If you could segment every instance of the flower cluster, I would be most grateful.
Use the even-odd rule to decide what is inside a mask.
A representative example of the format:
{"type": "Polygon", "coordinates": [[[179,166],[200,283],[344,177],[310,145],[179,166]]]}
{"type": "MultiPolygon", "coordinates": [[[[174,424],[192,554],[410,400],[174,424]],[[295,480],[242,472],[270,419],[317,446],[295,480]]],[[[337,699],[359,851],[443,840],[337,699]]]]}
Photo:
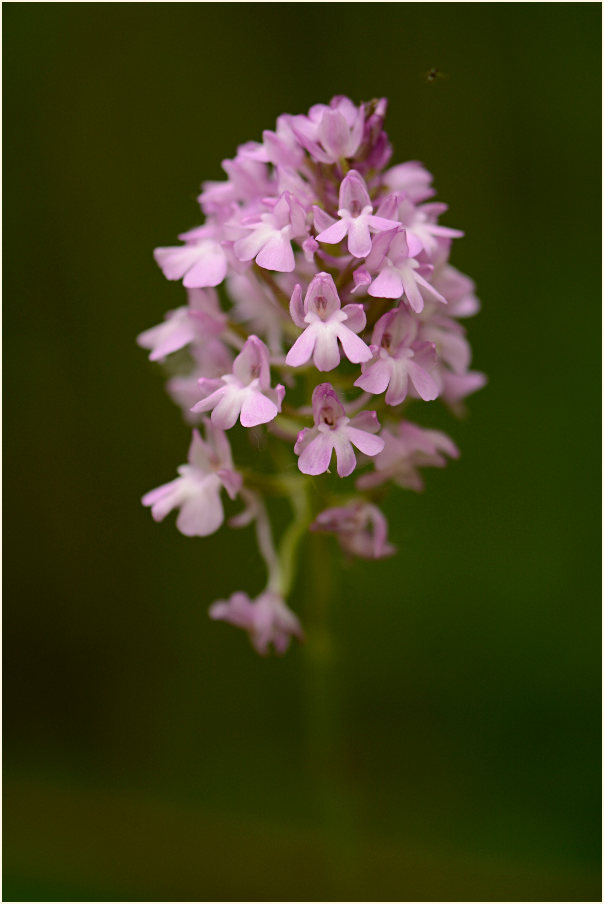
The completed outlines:
{"type": "Polygon", "coordinates": [[[266,589],[253,601],[242,591],[211,605],[210,616],[245,629],[258,652],[284,652],[292,637],[302,638],[300,623],[285,601],[292,589],[299,546],[308,530],[334,534],[346,555],[372,559],[392,555],[385,516],[376,504],[388,482],[417,491],[423,489],[420,467],[442,466],[459,452],[447,436],[407,420],[409,401],[440,399],[457,413],[465,397],[485,384],[484,375],[470,370],[471,353],[462,321],[480,309],[472,281],[449,264],[451,245],[463,232],[438,223],[447,206],[433,201],[432,175],[415,160],[390,167],[391,147],[383,126],[386,109],[385,99],[356,105],[346,97],[334,97],[328,105],[314,105],[306,115],[281,115],[272,131],[240,146],[234,159],[222,161],[227,180],[204,183],[199,200],[205,223],[180,235],[181,245],[156,249],[155,258],[168,280],[183,280],[188,303],[168,313],[163,323],[138,336],[152,361],[172,359],[167,389],[194,429],[187,462],[179,468],[177,478],[142,497],[157,521],[177,508],[177,528],[187,536],[208,536],[224,524],[223,490],[242,507],[228,522],[237,529],[253,522],[268,574],[266,589]],[[295,517],[277,545],[273,539],[267,502],[275,494],[289,498],[295,517]],[[228,436],[239,425],[250,434],[248,465],[234,465],[228,436]],[[321,477],[334,468],[345,492],[334,492],[334,480],[321,477]],[[258,429],[264,425],[267,439],[259,462],[258,429]],[[272,469],[266,469],[267,454],[273,456],[272,469]]]}

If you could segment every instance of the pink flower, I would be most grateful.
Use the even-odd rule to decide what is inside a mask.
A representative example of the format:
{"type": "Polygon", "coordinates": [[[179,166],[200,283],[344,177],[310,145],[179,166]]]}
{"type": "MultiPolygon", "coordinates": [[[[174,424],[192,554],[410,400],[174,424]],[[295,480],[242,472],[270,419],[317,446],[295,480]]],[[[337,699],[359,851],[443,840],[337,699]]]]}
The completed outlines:
{"type": "Polygon", "coordinates": [[[372,247],[370,230],[376,232],[399,227],[399,222],[373,215],[373,207],[364,180],[357,171],[351,170],[343,180],[340,187],[338,215],[340,219],[321,231],[316,241],[331,244],[337,244],[348,234],[348,250],[354,257],[361,258],[366,257],[370,252],[372,247]]]}
{"type": "Polygon", "coordinates": [[[266,269],[281,272],[292,272],[295,267],[295,259],[291,244],[292,238],[300,238],[306,235],[306,213],[292,193],[285,191],[276,202],[264,202],[269,208],[268,212],[242,220],[241,225],[250,230],[248,234],[234,243],[233,250],[239,260],[248,261],[255,258],[258,265],[266,269]]]}
{"type": "Polygon", "coordinates": [[[357,166],[361,163],[364,171],[381,171],[388,163],[392,154],[392,147],[383,128],[388,104],[386,97],[365,104],[365,122],[362,142],[357,153],[357,166]]]}
{"type": "Polygon", "coordinates": [[[266,163],[255,158],[244,145],[239,148],[235,159],[227,159],[222,161],[222,167],[229,178],[225,181],[208,181],[203,184],[203,190],[198,199],[204,213],[209,215],[220,214],[227,208],[234,204],[247,203],[272,194],[273,186],[266,163]]]}
{"type": "Polygon", "coordinates": [[[345,506],[327,509],[320,513],[309,528],[316,532],[335,533],[344,552],[366,559],[376,559],[392,556],[397,549],[387,541],[388,523],[380,509],[362,500],[345,506]]]}
{"type": "Polygon", "coordinates": [[[412,310],[418,313],[422,311],[424,302],[420,287],[433,299],[446,304],[446,299],[429,284],[424,277],[430,275],[433,270],[432,265],[421,263],[414,258],[423,250],[421,244],[414,236],[407,236],[405,229],[401,227],[396,231],[381,232],[374,242],[372,250],[366,262],[367,268],[372,271],[376,270],[380,271],[369,287],[368,294],[377,298],[398,299],[404,294],[412,310]]]}
{"type": "Polygon", "coordinates": [[[432,257],[437,253],[439,240],[459,237],[463,237],[464,233],[460,230],[440,225],[436,222],[438,216],[448,209],[446,204],[434,202],[417,207],[407,198],[403,197],[399,200],[398,209],[398,218],[406,229],[408,235],[413,235],[418,239],[426,252],[432,257]]]}
{"type": "Polygon", "coordinates": [[[214,226],[202,226],[180,235],[179,238],[185,241],[185,245],[173,247],[161,247],[154,250],[154,257],[167,279],[176,280],[183,278],[183,283],[186,288],[207,287],[215,287],[223,281],[227,271],[227,260],[225,252],[216,237],[216,232],[214,226]]]}
{"type": "Polygon", "coordinates": [[[409,381],[424,401],[434,400],[438,395],[439,387],[429,372],[436,362],[436,349],[432,342],[417,342],[418,325],[416,321],[402,309],[395,309],[386,313],[377,321],[373,334],[371,348],[375,357],[372,361],[363,365],[362,376],[355,381],[354,385],[373,394],[380,394],[387,390],[385,400],[388,405],[395,406],[401,404],[407,396],[409,381]]]}
{"type": "Polygon", "coordinates": [[[262,134],[263,140],[262,145],[265,160],[277,167],[292,169],[302,167],[304,160],[304,152],[293,132],[287,115],[282,115],[277,118],[276,131],[264,130],[262,134]]]}
{"type": "Polygon", "coordinates": [[[199,379],[199,385],[204,389],[210,390],[210,394],[193,406],[192,411],[196,413],[212,411],[211,418],[213,424],[223,430],[230,429],[236,422],[239,416],[242,426],[251,427],[270,422],[275,418],[281,409],[281,403],[285,393],[284,387],[280,384],[274,390],[270,388],[270,372],[267,346],[257,337],[252,335],[248,339],[233,364],[232,374],[223,375],[219,380],[199,379]]]}
{"type": "Polygon", "coordinates": [[[300,472],[311,475],[318,475],[328,470],[334,449],[337,461],[337,472],[340,477],[346,477],[354,471],[357,462],[353,449],[353,445],[367,456],[376,456],[384,447],[383,439],[374,435],[380,428],[375,411],[364,411],[352,419],[348,418],[340,401],[331,384],[325,383],[317,386],[313,392],[312,403],[315,426],[311,428],[305,428],[299,433],[294,449],[295,454],[299,456],[298,465],[300,472]]]}
{"type": "Polygon", "coordinates": [[[451,317],[464,318],[474,316],[480,309],[480,303],[475,294],[475,284],[471,279],[453,267],[445,263],[441,265],[435,263],[435,270],[432,280],[432,285],[447,299],[448,305],[447,311],[451,317]]]}
{"type": "Polygon", "coordinates": [[[466,372],[470,364],[471,356],[471,349],[465,337],[465,331],[463,326],[450,318],[436,313],[432,314],[424,319],[423,314],[418,323],[419,332],[418,338],[434,344],[436,348],[439,360],[458,374],[462,374],[466,372]]]}
{"type": "Polygon", "coordinates": [[[308,116],[299,115],[289,117],[289,122],[296,137],[313,158],[322,163],[331,164],[353,156],[357,150],[363,136],[364,120],[364,111],[362,106],[357,108],[347,97],[334,97],[328,106],[320,104],[313,106],[310,110],[308,116]]]}
{"type": "Polygon", "coordinates": [[[194,430],[188,454],[188,464],[178,467],[178,478],[147,493],[142,500],[143,505],[150,506],[154,521],[162,521],[169,512],[176,508],[180,509],[176,524],[178,530],[186,536],[206,536],[216,532],[223,522],[224,513],[219,491],[223,486],[231,498],[235,497],[241,487],[242,477],[234,470],[229,443],[224,433],[206,423],[206,442],[202,440],[198,431],[194,430]]]}
{"type": "Polygon", "coordinates": [[[137,338],[137,342],[141,347],[152,350],[148,358],[152,361],[163,360],[168,355],[198,340],[218,336],[224,329],[228,319],[220,310],[216,293],[212,290],[192,289],[189,292],[189,306],[179,308],[167,314],[164,322],[141,333],[137,338]]]}
{"type": "Polygon", "coordinates": [[[384,174],[384,184],[392,191],[404,192],[414,204],[425,200],[434,195],[435,191],[432,187],[433,176],[417,161],[409,161],[390,168],[384,174]]]}
{"type": "Polygon", "coordinates": [[[383,451],[374,459],[375,472],[362,475],[355,484],[360,489],[372,489],[390,480],[399,486],[420,492],[424,486],[423,481],[417,469],[425,466],[444,467],[446,463],[445,454],[454,459],[459,456],[459,451],[453,442],[442,432],[435,430],[427,430],[409,422],[405,421],[398,424],[396,435],[385,429],[381,432],[384,439],[383,451]]]}
{"type": "Polygon", "coordinates": [[[303,640],[303,633],[298,619],[277,594],[267,590],[253,601],[243,592],[234,593],[227,601],[217,601],[211,607],[209,613],[212,619],[225,621],[248,632],[253,646],[260,655],[267,655],[271,644],[279,655],[283,654],[289,647],[291,636],[303,640]]]}
{"type": "Polygon", "coordinates": [[[235,304],[231,312],[232,318],[240,323],[245,323],[254,334],[260,333],[265,334],[268,348],[276,353],[281,353],[282,336],[284,324],[289,323],[288,313],[276,301],[272,292],[249,269],[244,274],[235,273],[227,277],[226,287],[230,297],[235,304]]]}
{"type": "Polygon", "coordinates": [[[363,305],[348,305],[341,309],[341,302],[331,275],[322,272],[315,275],[309,286],[302,304],[301,286],[297,285],[292,295],[290,303],[290,313],[297,326],[305,328],[287,354],[286,364],[295,368],[306,364],[312,356],[315,365],[319,371],[328,371],[337,367],[340,361],[339,340],[348,359],[354,363],[370,360],[372,354],[365,342],[356,335],[367,324],[363,305]]]}
{"type": "Polygon", "coordinates": [[[487,382],[487,378],[485,374],[475,371],[469,371],[461,375],[450,372],[444,372],[442,376],[443,389],[442,394],[443,400],[452,407],[453,411],[457,413],[463,414],[463,407],[459,403],[469,395],[477,391],[485,386],[487,382]]]}

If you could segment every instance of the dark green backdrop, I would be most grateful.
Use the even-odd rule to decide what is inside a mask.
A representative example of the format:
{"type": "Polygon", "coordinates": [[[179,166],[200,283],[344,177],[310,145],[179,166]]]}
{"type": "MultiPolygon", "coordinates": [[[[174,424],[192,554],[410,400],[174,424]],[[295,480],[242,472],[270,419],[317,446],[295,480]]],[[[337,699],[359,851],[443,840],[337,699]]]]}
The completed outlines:
{"type": "MultiPolygon", "coordinates": [[[[587,3],[487,4],[10,4],[4,5],[4,251],[5,735],[4,900],[599,900],[599,673],[600,5],[587,3]],[[420,158],[435,175],[440,198],[451,204],[447,223],[466,229],[452,262],[476,278],[484,311],[469,325],[476,367],[489,373],[489,386],[470,400],[470,418],[460,423],[440,412],[431,416],[459,442],[463,457],[444,471],[428,474],[425,495],[394,494],[387,505],[399,556],[386,562],[341,567],[335,554],[332,622],[337,644],[333,682],[324,691],[338,699],[338,716],[317,733],[310,723],[306,662],[299,648],[282,660],[257,659],[240,633],[207,620],[208,602],[243,586],[258,592],[262,576],[248,530],[191,542],[168,522],[156,526],[138,501],[143,492],[171,478],[186,449],[188,431],[133,337],[183,301],[183,289],[164,280],[150,253],[199,221],[195,200],[202,179],[221,178],[220,161],[287,112],[298,113],[338,92],[358,100],[387,95],[395,161],[420,158]],[[429,85],[421,75],[432,66],[449,75],[429,85]]],[[[293,601],[305,617],[304,591],[293,601]]]]}

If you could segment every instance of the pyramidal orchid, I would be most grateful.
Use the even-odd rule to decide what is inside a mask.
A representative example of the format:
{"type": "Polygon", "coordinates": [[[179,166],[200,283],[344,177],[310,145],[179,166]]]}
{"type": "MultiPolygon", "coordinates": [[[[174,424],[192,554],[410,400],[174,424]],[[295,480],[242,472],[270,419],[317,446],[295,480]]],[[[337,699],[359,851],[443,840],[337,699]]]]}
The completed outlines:
{"type": "Polygon", "coordinates": [[[395,554],[380,502],[388,485],[418,491],[424,488],[423,467],[442,467],[460,452],[445,433],[408,421],[407,406],[437,400],[460,414],[466,397],[486,383],[484,374],[471,370],[471,350],[463,321],[480,310],[473,282],[449,263],[452,244],[464,233],[438,221],[448,208],[434,199],[433,175],[415,159],[389,167],[392,149],[384,128],[386,99],[358,104],[341,95],[300,115],[283,114],[258,140],[240,145],[233,159],[223,161],[224,181],[205,182],[198,200],[205,221],[178,237],[182,243],[156,248],[155,259],[167,279],[184,283],[188,303],[177,302],[162,323],[141,333],[137,341],[153,361],[169,367],[168,391],[194,429],[187,459],[175,479],[145,494],[142,500],[157,522],[176,509],[176,528],[187,537],[205,537],[227,524],[235,530],[254,529],[267,581],[252,598],[247,591],[225,586],[226,595],[210,607],[210,618],[241,628],[259,654],[285,653],[293,639],[304,640],[299,618],[289,607],[307,536],[317,532],[334,536],[345,556],[375,561],[395,554]],[[280,496],[289,502],[293,518],[277,539],[272,524],[280,496]],[[237,438],[238,462],[234,465],[230,438],[237,438]]]}
{"type": "Polygon", "coordinates": [[[331,274],[321,272],[313,277],[302,304],[301,285],[296,285],[290,301],[290,311],[293,322],[304,330],[286,355],[286,365],[297,367],[306,364],[312,356],[315,367],[320,371],[331,371],[340,364],[339,339],[347,359],[356,364],[371,359],[371,351],[364,341],[356,335],[366,326],[366,315],[362,304],[350,304],[343,309],[331,274]]]}

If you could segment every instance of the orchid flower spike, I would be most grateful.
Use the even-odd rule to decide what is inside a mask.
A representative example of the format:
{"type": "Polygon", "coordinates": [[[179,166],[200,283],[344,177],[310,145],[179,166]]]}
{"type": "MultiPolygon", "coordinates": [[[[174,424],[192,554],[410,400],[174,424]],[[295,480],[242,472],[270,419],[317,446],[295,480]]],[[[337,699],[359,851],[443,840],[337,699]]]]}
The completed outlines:
{"type": "Polygon", "coordinates": [[[472,356],[466,321],[481,309],[473,281],[450,264],[451,249],[463,233],[439,222],[448,207],[434,196],[433,175],[416,159],[391,166],[392,146],[384,127],[387,108],[385,97],[360,104],[338,95],[300,115],[281,114],[272,128],[257,131],[262,140],[244,141],[222,165],[225,179],[204,182],[198,199],[204,223],[178,236],[181,243],[155,249],[155,259],[167,280],[181,280],[188,294],[159,324],[141,332],[137,340],[152,362],[167,366],[167,389],[193,430],[188,457],[173,480],[143,495],[142,501],[157,522],[175,510],[177,529],[186,536],[206,537],[225,522],[223,490],[242,507],[227,519],[229,528],[254,531],[267,578],[263,587],[233,593],[230,586],[210,608],[210,618],[242,628],[259,654],[284,653],[293,640],[304,641],[299,617],[289,608],[309,531],[334,534],[344,556],[370,561],[395,554],[381,502],[388,489],[423,490],[425,468],[441,468],[460,453],[446,434],[407,419],[410,405],[427,412],[443,403],[454,414],[464,414],[467,397],[487,383],[484,373],[470,369],[472,356]],[[292,522],[284,526],[282,499],[292,510],[292,522]]]}

